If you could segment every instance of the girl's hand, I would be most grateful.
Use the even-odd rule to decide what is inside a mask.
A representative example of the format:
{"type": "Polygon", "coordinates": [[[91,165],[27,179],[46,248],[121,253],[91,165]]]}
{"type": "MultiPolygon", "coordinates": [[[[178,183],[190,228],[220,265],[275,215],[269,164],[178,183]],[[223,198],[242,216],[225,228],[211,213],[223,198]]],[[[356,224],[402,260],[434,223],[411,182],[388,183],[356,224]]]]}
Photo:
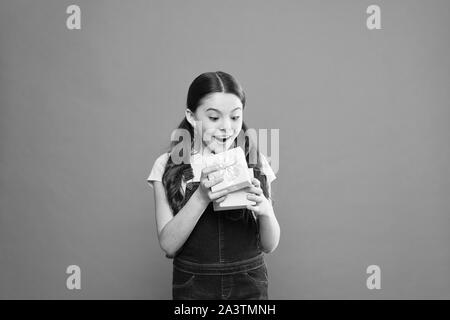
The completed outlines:
{"type": "Polygon", "coordinates": [[[211,192],[211,187],[223,181],[223,177],[221,177],[211,180],[208,179],[208,174],[219,170],[222,168],[219,164],[203,168],[201,173],[200,184],[198,189],[202,198],[208,203],[212,201],[219,203],[225,200],[226,196],[229,192],[228,190],[224,190],[216,192],[211,192]]]}
{"type": "Polygon", "coordinates": [[[258,216],[263,215],[270,215],[271,209],[271,205],[268,199],[264,196],[263,191],[261,188],[261,184],[259,180],[255,178],[252,178],[252,182],[253,186],[248,187],[245,189],[249,194],[247,195],[247,199],[256,203],[255,205],[248,205],[247,208],[252,211],[258,216]]]}

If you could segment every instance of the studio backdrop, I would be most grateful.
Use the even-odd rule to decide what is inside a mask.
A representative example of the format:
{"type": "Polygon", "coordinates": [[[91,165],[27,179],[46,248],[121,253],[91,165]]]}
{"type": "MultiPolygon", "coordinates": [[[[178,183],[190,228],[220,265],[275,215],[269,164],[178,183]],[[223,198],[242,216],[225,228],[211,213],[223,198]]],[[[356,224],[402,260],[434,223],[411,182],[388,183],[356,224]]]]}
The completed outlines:
{"type": "Polygon", "coordinates": [[[157,239],[153,190],[146,181],[154,162],[169,147],[170,135],[185,115],[187,89],[195,76],[208,71],[224,71],[236,77],[248,96],[243,118],[250,128],[279,130],[279,140],[267,151],[277,178],[272,185],[274,210],[281,227],[281,238],[277,250],[265,256],[269,271],[269,299],[383,299],[450,298],[450,87],[450,1],[254,1],[168,1],[6,0],[0,2],[0,299],[171,299],[172,261],[164,256],[157,239]],[[80,277],[80,288],[69,287],[75,271],[80,277]]]}

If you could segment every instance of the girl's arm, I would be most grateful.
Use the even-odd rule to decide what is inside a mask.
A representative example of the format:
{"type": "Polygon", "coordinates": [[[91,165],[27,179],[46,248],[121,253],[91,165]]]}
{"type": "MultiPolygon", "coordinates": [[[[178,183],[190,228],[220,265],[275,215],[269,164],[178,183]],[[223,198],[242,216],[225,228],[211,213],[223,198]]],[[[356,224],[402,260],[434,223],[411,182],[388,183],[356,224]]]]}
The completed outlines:
{"type": "Polygon", "coordinates": [[[200,195],[200,191],[198,188],[192,195],[181,210],[174,216],[167,200],[163,183],[155,180],[154,185],[156,213],[156,220],[160,245],[168,257],[174,257],[176,252],[181,248],[191,233],[199,219],[205,210],[209,203],[205,198],[200,195]]]}
{"type": "Polygon", "coordinates": [[[269,200],[269,202],[267,214],[258,215],[258,220],[260,232],[260,243],[262,250],[266,253],[270,253],[274,251],[278,245],[280,237],[280,227],[275,215],[272,205],[269,200]]]}
{"type": "Polygon", "coordinates": [[[251,205],[247,208],[255,212],[259,226],[260,242],[261,249],[266,253],[270,253],[274,251],[278,245],[280,237],[280,227],[275,215],[271,199],[270,198],[271,191],[270,190],[270,184],[268,185],[269,199],[265,197],[260,186],[260,181],[254,177],[253,182],[254,186],[249,188],[249,191],[254,194],[248,195],[248,199],[256,202],[256,205],[251,205]]]}
{"type": "Polygon", "coordinates": [[[207,179],[208,174],[219,169],[219,166],[215,166],[205,167],[202,171],[200,184],[196,190],[180,211],[174,216],[167,200],[165,190],[161,181],[154,181],[156,221],[158,233],[158,237],[161,247],[166,253],[168,257],[174,257],[176,253],[183,245],[189,236],[208,205],[213,200],[219,202],[223,201],[228,191],[211,192],[210,188],[224,180],[222,177],[212,180],[207,179]]]}

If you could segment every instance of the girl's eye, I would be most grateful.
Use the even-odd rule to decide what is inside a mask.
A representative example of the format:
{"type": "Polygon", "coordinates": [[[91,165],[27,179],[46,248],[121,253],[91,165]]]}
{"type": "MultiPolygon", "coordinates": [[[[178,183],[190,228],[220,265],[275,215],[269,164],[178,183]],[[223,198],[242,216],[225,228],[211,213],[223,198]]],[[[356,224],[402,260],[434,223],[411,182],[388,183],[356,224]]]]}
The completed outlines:
{"type": "Polygon", "coordinates": [[[238,116],[234,116],[236,117],[232,117],[232,120],[236,121],[241,117],[238,116]]]}
{"type": "Polygon", "coordinates": [[[216,117],[209,117],[209,119],[213,121],[217,121],[219,119],[216,117]]]}

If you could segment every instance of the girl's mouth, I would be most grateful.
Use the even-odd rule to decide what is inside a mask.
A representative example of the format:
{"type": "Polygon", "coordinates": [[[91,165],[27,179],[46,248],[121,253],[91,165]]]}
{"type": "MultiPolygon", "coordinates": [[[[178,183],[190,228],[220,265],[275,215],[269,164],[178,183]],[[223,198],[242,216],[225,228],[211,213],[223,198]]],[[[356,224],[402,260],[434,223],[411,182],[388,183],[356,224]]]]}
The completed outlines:
{"type": "Polygon", "coordinates": [[[223,144],[227,142],[231,137],[232,136],[226,137],[218,137],[214,136],[215,141],[221,144],[223,144]]]}

